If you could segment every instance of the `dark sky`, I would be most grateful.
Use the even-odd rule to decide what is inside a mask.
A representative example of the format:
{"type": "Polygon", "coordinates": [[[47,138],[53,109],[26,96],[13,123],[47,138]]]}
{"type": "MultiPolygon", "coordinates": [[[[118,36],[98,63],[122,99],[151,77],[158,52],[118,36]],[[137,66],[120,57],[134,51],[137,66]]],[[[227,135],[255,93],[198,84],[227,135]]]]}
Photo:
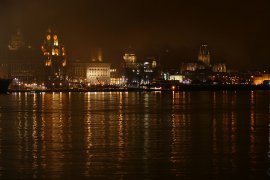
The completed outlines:
{"type": "Polygon", "coordinates": [[[196,60],[199,46],[203,43],[207,43],[212,53],[212,60],[216,62],[225,62],[232,68],[246,69],[263,68],[268,68],[270,60],[270,34],[270,0],[264,0],[249,1],[239,0],[147,0],[53,0],[0,0],[0,44],[4,44],[17,27],[21,28],[26,40],[34,46],[39,46],[48,27],[51,26],[57,31],[68,50],[71,58],[86,58],[90,56],[90,51],[91,47],[102,47],[104,52],[105,60],[109,62],[120,62],[124,49],[130,46],[140,55],[162,55],[165,49],[169,49],[169,53],[172,58],[170,65],[178,65],[184,60],[196,60]]]}

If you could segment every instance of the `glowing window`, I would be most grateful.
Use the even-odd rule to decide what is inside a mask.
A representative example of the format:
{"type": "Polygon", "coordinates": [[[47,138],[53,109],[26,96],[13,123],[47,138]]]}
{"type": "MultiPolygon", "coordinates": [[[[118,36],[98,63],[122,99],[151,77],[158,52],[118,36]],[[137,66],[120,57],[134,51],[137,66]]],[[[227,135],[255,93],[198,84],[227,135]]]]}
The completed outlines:
{"type": "Polygon", "coordinates": [[[153,61],[152,63],[152,67],[155,68],[157,65],[156,61],[153,61]]]}
{"type": "Polygon", "coordinates": [[[58,40],[56,40],[58,39],[54,40],[54,46],[58,46],[58,40]]]}
{"type": "Polygon", "coordinates": [[[55,53],[58,57],[59,53],[58,49],[55,49],[55,53]]]}

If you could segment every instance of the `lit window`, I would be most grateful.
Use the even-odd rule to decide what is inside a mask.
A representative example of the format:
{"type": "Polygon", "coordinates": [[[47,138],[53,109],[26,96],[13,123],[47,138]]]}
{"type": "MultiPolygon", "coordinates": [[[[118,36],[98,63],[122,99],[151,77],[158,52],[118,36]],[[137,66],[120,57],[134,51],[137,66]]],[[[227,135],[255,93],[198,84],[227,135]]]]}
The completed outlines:
{"type": "Polygon", "coordinates": [[[58,49],[55,49],[55,55],[57,55],[58,57],[59,53],[58,49]]]}
{"type": "Polygon", "coordinates": [[[58,46],[58,40],[54,40],[54,46],[58,46]]]}

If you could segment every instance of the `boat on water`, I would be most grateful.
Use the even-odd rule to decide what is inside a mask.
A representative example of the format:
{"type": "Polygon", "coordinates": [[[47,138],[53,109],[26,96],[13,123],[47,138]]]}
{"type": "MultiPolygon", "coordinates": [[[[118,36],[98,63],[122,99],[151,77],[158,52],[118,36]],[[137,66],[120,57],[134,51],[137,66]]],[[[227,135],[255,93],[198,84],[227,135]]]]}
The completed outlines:
{"type": "Polygon", "coordinates": [[[8,74],[6,68],[2,66],[1,65],[0,63],[0,93],[7,93],[10,83],[11,85],[12,79],[10,78],[8,78],[8,74]]]}
{"type": "Polygon", "coordinates": [[[0,78],[0,93],[7,93],[10,83],[11,85],[12,79],[10,79],[0,78]]]}

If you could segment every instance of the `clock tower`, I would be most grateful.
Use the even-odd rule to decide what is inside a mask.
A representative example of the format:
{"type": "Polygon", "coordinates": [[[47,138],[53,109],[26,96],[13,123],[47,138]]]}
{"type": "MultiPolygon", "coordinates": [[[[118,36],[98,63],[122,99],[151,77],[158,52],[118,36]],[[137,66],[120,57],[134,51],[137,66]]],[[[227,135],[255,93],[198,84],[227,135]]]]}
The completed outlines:
{"type": "Polygon", "coordinates": [[[47,88],[52,89],[61,89],[66,87],[67,83],[66,67],[67,63],[66,56],[66,51],[64,46],[59,40],[59,39],[58,35],[49,28],[47,32],[43,43],[41,47],[41,50],[43,54],[43,58],[45,70],[46,71],[45,84],[47,88]]]}

